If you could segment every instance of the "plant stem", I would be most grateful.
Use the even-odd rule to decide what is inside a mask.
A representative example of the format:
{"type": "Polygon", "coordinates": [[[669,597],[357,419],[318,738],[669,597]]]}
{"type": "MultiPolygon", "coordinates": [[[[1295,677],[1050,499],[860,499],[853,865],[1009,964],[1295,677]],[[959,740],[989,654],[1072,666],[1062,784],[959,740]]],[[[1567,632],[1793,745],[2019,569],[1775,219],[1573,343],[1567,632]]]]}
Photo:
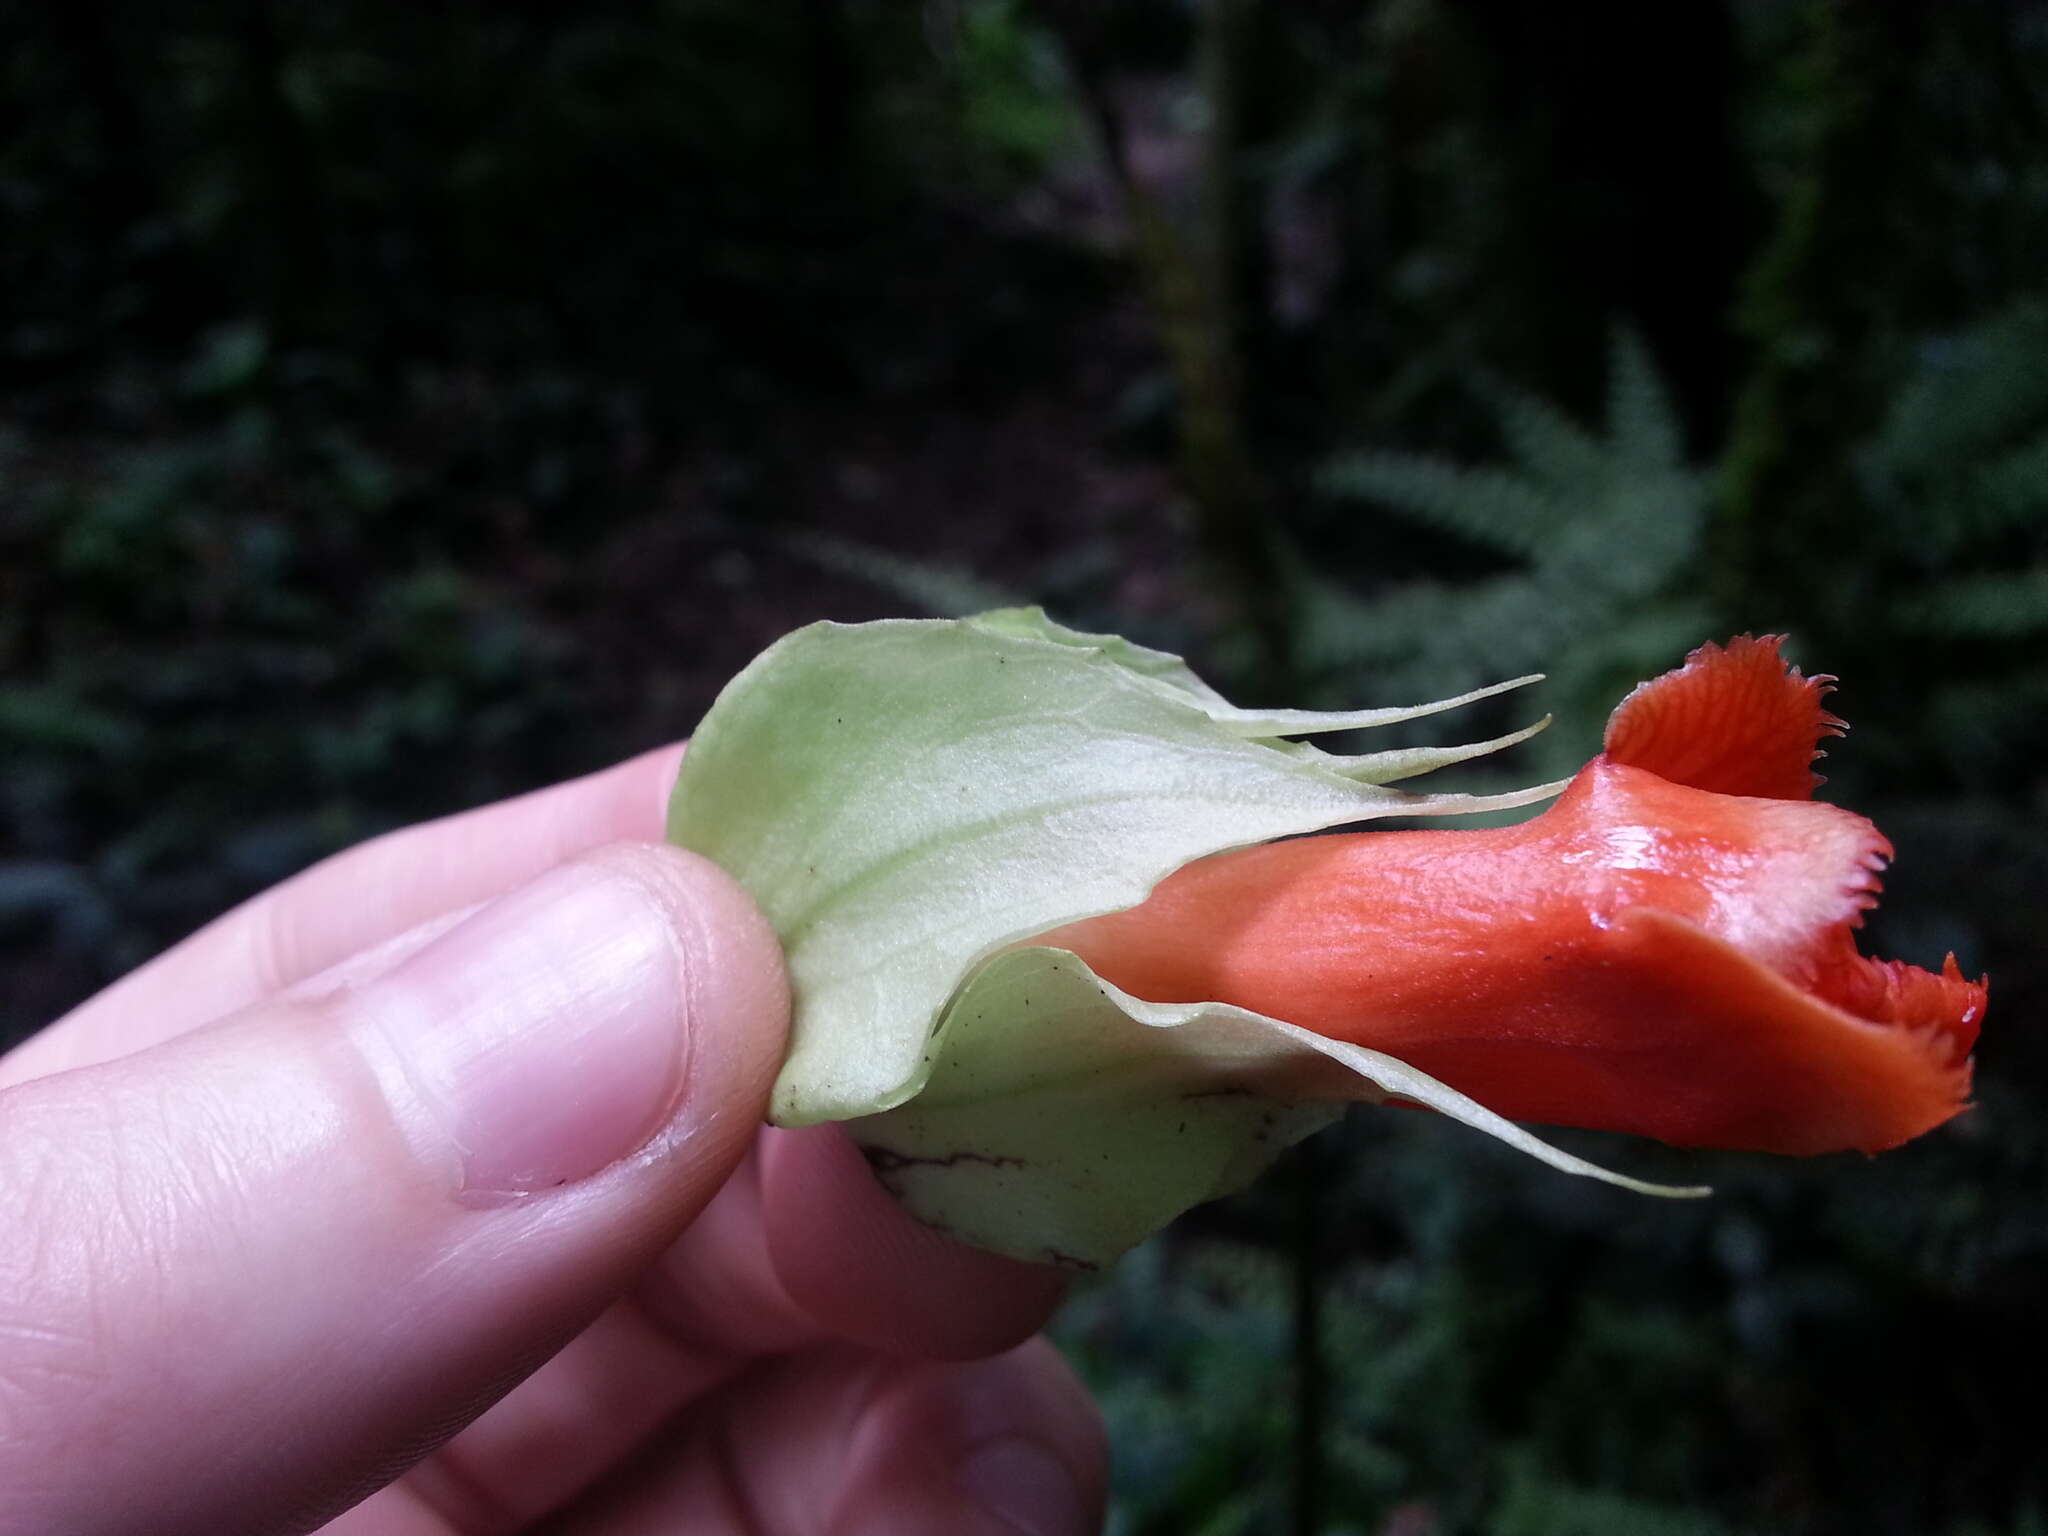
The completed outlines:
{"type": "Polygon", "coordinates": [[[1086,27],[1067,7],[1046,6],[1046,18],[1060,37],[1081,105],[1095,125],[1104,161],[1118,185],[1132,229],[1134,256],[1168,365],[1177,387],[1180,480],[1196,515],[1202,557],[1212,588],[1222,594],[1252,643],[1251,680],[1259,687],[1280,687],[1292,669],[1291,631],[1279,548],[1269,525],[1270,502],[1246,428],[1235,273],[1245,224],[1241,214],[1239,127],[1240,69],[1253,0],[1206,0],[1199,17],[1195,72],[1209,115],[1201,146],[1199,192],[1187,228],[1177,227],[1157,193],[1136,173],[1126,149],[1124,124],[1093,56],[1086,27]]]}

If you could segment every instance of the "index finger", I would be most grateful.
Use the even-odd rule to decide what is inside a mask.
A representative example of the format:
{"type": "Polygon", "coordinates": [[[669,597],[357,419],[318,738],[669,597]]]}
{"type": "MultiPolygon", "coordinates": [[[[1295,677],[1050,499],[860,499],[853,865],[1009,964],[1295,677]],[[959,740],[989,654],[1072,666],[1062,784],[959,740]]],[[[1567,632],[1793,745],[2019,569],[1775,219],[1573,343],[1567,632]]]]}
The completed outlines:
{"type": "Polygon", "coordinates": [[[239,1010],[446,914],[489,900],[579,853],[615,840],[658,841],[684,744],[675,742],[580,779],[387,834],[343,851],[240,905],[98,994],[0,1061],[0,1087],[62,1070],[118,1058],[239,1010]]]}

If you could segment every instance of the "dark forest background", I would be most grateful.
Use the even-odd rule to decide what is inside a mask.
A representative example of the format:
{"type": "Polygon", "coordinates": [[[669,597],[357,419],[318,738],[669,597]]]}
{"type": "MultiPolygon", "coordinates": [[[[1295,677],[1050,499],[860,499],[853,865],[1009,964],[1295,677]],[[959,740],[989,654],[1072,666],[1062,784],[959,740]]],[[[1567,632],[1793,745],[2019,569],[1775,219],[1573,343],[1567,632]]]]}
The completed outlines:
{"type": "Polygon", "coordinates": [[[1976,1111],[1896,1155],[1798,1164],[1572,1140],[1633,1172],[1715,1182],[1714,1201],[1669,1206],[1564,1179],[1424,1116],[1360,1116],[1250,1194],[1200,1212],[1073,1301],[1060,1332],[1107,1406],[1118,1448],[1118,1532],[1549,1536],[2037,1536],[2048,1531],[2048,959],[2048,6],[2037,3],[1197,0],[591,0],[587,3],[0,2],[0,1042],[27,1032],[237,899],[366,834],[586,770],[687,731],[731,672],[794,625],[1038,599],[1067,621],[1182,649],[1247,702],[1404,703],[1540,667],[1559,725],[1505,769],[1524,782],[1577,765],[1619,693],[1709,636],[1787,630],[1802,664],[1843,677],[1828,795],[1876,817],[1900,852],[1872,947],[1994,975],[1976,1111]]]}

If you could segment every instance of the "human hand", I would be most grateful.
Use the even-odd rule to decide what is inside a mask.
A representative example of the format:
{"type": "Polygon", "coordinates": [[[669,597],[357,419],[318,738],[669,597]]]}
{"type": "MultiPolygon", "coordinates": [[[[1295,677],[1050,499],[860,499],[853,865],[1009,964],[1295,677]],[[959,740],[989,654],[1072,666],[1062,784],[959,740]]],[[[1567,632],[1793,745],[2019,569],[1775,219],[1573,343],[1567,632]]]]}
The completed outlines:
{"type": "Polygon", "coordinates": [[[1097,1528],[1105,1478],[1101,1424],[1084,1390],[1034,1331],[1062,1293],[1057,1274],[962,1247],[913,1222],[881,1191],[837,1129],[760,1130],[786,1027],[787,989],[774,936],[735,885],[706,862],[657,842],[678,747],[576,782],[374,841],[330,860],[225,916],[0,1061],[0,1536],[328,1530],[338,1536],[468,1536],[481,1532],[1068,1533],[1097,1528]]]}

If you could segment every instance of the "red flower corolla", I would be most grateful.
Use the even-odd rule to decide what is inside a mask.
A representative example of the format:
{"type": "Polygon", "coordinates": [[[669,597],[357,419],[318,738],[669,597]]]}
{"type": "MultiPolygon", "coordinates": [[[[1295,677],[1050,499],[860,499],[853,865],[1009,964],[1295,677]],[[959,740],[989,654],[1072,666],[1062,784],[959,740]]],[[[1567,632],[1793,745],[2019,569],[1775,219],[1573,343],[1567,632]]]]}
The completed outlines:
{"type": "Polygon", "coordinates": [[[1544,814],[1507,829],[1370,832],[1293,840],[1214,856],[1174,873],[1138,908],[1070,925],[1037,941],[1072,949],[1123,990],[1153,1002],[1224,1001],[1402,1058],[1511,1119],[1635,1132],[1680,1145],[1811,1153],[1890,1148],[1945,1121],[1965,1105],[1987,984],[1965,980],[1951,954],[1940,973],[1859,955],[1855,935],[1892,847],[1867,818],[1811,799],[1819,738],[1842,728],[1821,706],[1828,678],[1806,679],[1780,659],[1778,636],[1695,650],[1683,667],[1638,687],[1609,718],[1604,747],[1544,814]]]}

